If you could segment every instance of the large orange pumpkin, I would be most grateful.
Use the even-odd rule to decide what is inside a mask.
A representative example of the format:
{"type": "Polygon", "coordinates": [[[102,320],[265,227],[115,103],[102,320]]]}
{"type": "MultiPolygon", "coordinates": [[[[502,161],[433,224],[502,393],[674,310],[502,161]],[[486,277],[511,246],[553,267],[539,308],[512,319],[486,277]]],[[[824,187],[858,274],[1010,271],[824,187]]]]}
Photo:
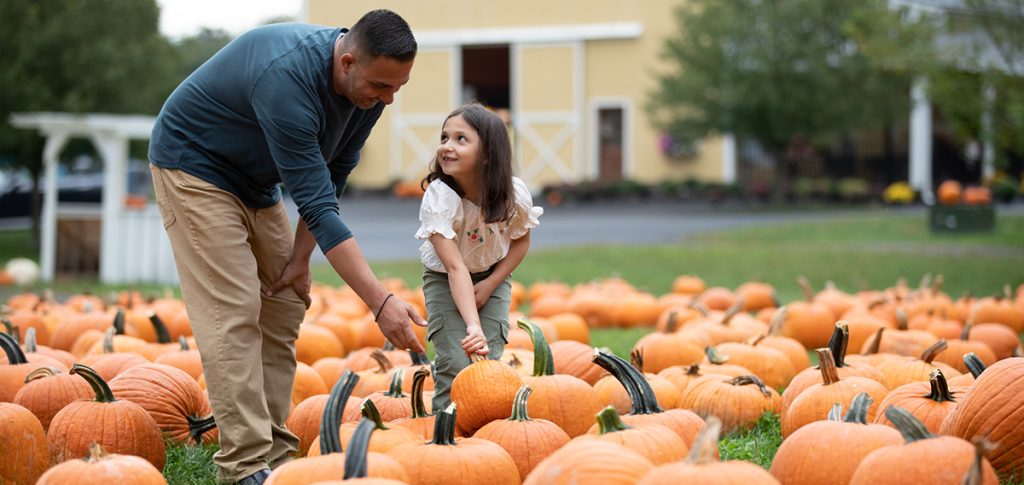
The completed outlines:
{"type": "Polygon", "coordinates": [[[94,443],[90,446],[88,456],[81,459],[76,459],[63,462],[46,471],[38,481],[36,485],[62,485],[70,483],[85,485],[108,485],[112,483],[117,483],[145,485],[162,485],[167,483],[161,472],[149,462],[137,456],[116,454],[107,454],[99,443],[94,443]]]}
{"type": "Polygon", "coordinates": [[[570,438],[562,428],[548,420],[531,418],[528,413],[528,399],[532,391],[530,385],[524,385],[516,394],[511,416],[507,419],[490,422],[475,433],[474,437],[494,442],[506,450],[516,463],[521,478],[525,478],[541,461],[569,442],[570,438]]]}
{"type": "MultiPolygon", "coordinates": [[[[781,419],[781,426],[783,437],[787,437],[801,427],[812,422],[826,419],[833,404],[851,401],[857,395],[863,392],[869,393],[873,400],[880,401],[885,398],[889,390],[876,380],[859,376],[839,377],[830,348],[817,349],[822,382],[808,387],[795,398],[781,419]]],[[[875,409],[868,409],[868,419],[873,419],[875,409]]]]}
{"type": "Polygon", "coordinates": [[[42,367],[30,373],[25,379],[25,386],[18,391],[13,402],[30,410],[38,417],[44,429],[48,429],[55,414],[68,404],[79,399],[87,399],[92,396],[90,385],[81,378],[61,373],[56,369],[48,367],[42,367]]]}
{"type": "Polygon", "coordinates": [[[709,417],[708,423],[697,438],[688,460],[659,466],[649,472],[638,481],[636,485],[652,485],[682,483],[721,483],[755,485],[780,483],[774,477],[761,467],[748,462],[736,460],[721,462],[717,459],[719,436],[723,426],[717,418],[709,417]]]}
{"type": "Polygon", "coordinates": [[[162,432],[174,441],[181,444],[215,443],[218,437],[215,428],[210,405],[196,381],[185,372],[175,367],[156,363],[141,365],[128,369],[109,382],[110,389],[117,398],[127,400],[139,405],[150,414],[162,432]]]}
{"type": "Polygon", "coordinates": [[[0,450],[4,450],[0,455],[0,482],[18,484],[33,484],[50,465],[49,451],[43,426],[31,411],[17,404],[0,402],[0,450]]]}
{"type": "Polygon", "coordinates": [[[508,417],[516,393],[523,383],[522,379],[513,369],[503,362],[486,359],[474,354],[475,362],[460,371],[453,380],[451,387],[451,400],[459,406],[458,427],[469,435],[491,421],[508,417]]]}
{"type": "Polygon", "coordinates": [[[633,485],[654,466],[649,460],[637,453],[620,445],[603,441],[593,440],[569,443],[539,463],[523,482],[523,485],[567,484],[571,483],[586,484],[633,485]]]}

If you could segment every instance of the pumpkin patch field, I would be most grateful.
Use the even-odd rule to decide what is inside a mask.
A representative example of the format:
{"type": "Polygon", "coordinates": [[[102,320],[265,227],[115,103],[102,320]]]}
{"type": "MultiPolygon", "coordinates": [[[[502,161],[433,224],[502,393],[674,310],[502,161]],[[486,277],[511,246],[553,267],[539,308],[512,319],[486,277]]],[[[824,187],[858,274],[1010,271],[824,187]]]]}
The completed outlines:
{"type": "MultiPolygon", "coordinates": [[[[896,216],[811,226],[799,224],[707,234],[666,247],[612,247],[532,252],[514,277],[507,346],[498,360],[478,359],[456,377],[448,409],[431,409],[433,357],[390,348],[355,292],[316,269],[312,300],[296,344],[297,370],[287,427],[301,439],[295,459],[273,470],[267,484],[312,484],[354,479],[379,483],[584,483],[617,484],[738,483],[1024,483],[1024,247],[1024,220],[1007,218],[999,234],[955,239],[915,232],[896,216]]],[[[202,368],[183,303],[172,292],[158,297],[130,288],[109,288],[101,292],[21,292],[5,295],[0,341],[0,483],[215,483],[212,459],[219,431],[206,394],[202,368]]],[[[374,265],[387,287],[425,313],[415,263],[374,265]]]]}

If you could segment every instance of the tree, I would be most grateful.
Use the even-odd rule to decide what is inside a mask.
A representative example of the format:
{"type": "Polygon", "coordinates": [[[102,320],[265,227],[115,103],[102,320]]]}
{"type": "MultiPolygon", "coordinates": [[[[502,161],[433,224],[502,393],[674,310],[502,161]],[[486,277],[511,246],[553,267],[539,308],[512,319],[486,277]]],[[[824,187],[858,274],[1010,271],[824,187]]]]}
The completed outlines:
{"type": "Polygon", "coordinates": [[[0,73],[0,157],[17,167],[27,168],[33,177],[33,234],[38,235],[38,216],[40,208],[39,184],[42,142],[38,134],[13,128],[7,121],[11,112],[46,111],[133,113],[156,113],[178,80],[173,74],[175,59],[171,45],[158,31],[159,8],[154,0],[50,0],[43,2],[31,0],[6,0],[0,3],[0,16],[4,24],[0,32],[0,65],[5,66],[0,73]]]}
{"type": "Polygon", "coordinates": [[[886,0],[866,0],[855,2],[811,0],[690,0],[675,10],[679,33],[666,41],[662,55],[669,70],[659,75],[655,89],[648,96],[647,109],[655,125],[677,139],[692,141],[718,134],[729,133],[758,140],[775,158],[775,195],[780,196],[793,169],[788,153],[801,152],[799,144],[827,144],[861,127],[877,126],[907,113],[911,78],[929,65],[930,30],[923,24],[911,23],[901,11],[889,10],[886,0]]]}

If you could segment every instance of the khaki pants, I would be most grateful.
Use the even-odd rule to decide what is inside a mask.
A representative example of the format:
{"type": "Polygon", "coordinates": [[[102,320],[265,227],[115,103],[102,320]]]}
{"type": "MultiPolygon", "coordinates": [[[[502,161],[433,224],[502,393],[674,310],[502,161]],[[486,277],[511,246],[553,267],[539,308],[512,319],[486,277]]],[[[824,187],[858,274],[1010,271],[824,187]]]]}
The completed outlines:
{"type": "MultiPolygon", "coordinates": [[[[428,316],[428,327],[427,338],[434,346],[436,355],[434,376],[435,386],[432,408],[435,413],[445,409],[450,403],[451,384],[458,372],[470,365],[471,361],[462,348],[461,341],[467,334],[467,327],[454,302],[451,292],[447,274],[426,269],[423,276],[424,284],[423,288],[428,316]]],[[[508,325],[511,297],[511,277],[508,277],[497,287],[484,307],[478,310],[482,329],[487,339],[489,351],[487,357],[494,360],[500,359],[505,345],[508,341],[508,325]]],[[[474,284],[490,275],[490,270],[485,272],[470,274],[474,284]]]]}
{"type": "Polygon", "coordinates": [[[290,288],[268,298],[262,292],[279,277],[290,258],[293,245],[292,231],[283,203],[263,210],[245,207],[235,196],[183,171],[163,169],[151,164],[155,194],[172,247],[185,304],[201,356],[210,399],[219,431],[221,449],[214,456],[220,481],[235,481],[267,467],[285,463],[298,448],[298,439],[283,426],[289,412],[296,365],[295,342],[305,310],[303,301],[290,288]]]}

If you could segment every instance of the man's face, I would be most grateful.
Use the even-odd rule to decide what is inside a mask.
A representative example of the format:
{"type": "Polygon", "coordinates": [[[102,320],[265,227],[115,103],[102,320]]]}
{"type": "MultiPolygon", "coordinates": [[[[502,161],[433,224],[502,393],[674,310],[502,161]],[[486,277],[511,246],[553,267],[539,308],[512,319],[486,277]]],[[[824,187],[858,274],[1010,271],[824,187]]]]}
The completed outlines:
{"type": "Polygon", "coordinates": [[[375,59],[371,59],[365,56],[357,56],[347,52],[336,58],[334,69],[334,89],[340,95],[346,96],[352,103],[361,109],[371,109],[378,101],[388,105],[392,103],[395,95],[401,87],[409,81],[413,61],[401,62],[395,59],[382,56],[375,59]]]}

